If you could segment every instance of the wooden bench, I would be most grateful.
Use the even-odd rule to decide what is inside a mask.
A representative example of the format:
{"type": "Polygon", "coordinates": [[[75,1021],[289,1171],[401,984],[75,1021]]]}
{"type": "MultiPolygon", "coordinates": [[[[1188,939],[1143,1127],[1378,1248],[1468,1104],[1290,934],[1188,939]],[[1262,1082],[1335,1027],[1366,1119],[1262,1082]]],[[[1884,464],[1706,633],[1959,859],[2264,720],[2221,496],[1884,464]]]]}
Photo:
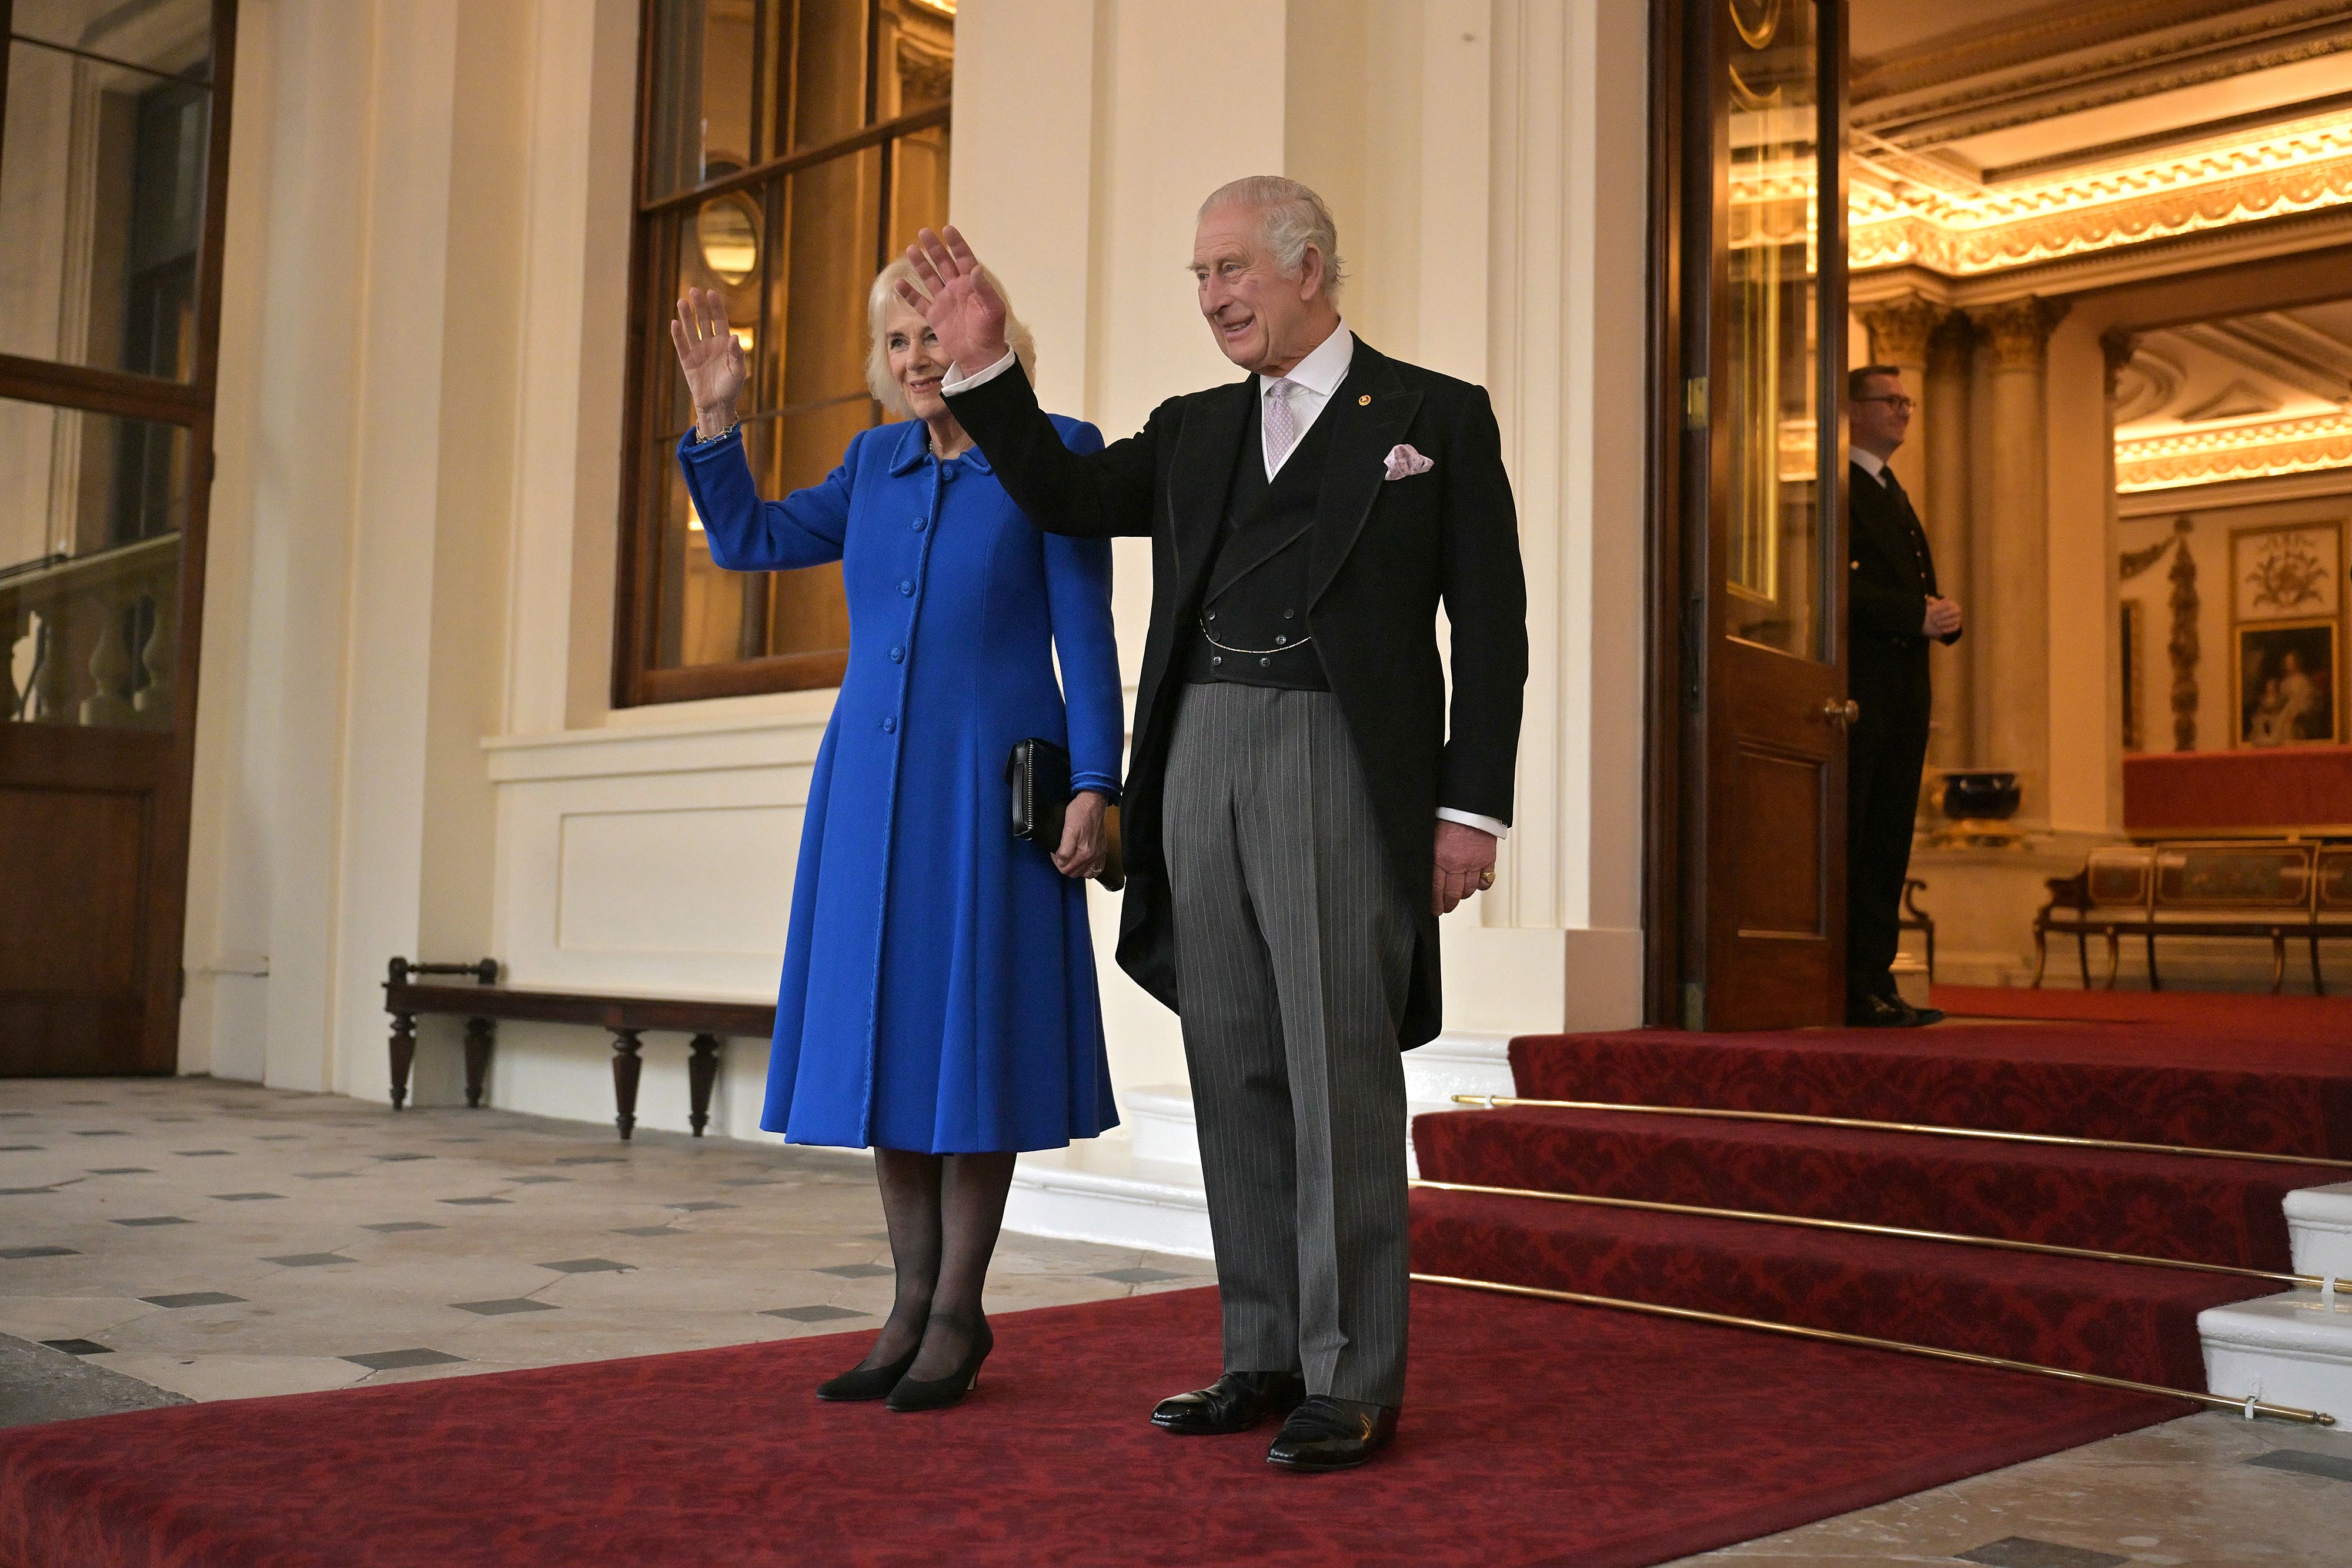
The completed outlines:
{"type": "Polygon", "coordinates": [[[2325,995],[2320,945],[2323,940],[2352,938],[2352,844],[2280,840],[2167,841],[2104,847],[2091,852],[2082,873],[2047,880],[2050,898],[2034,918],[2035,988],[2042,983],[2050,935],[2075,936],[2083,987],[2091,988],[2087,940],[2095,934],[2105,938],[2109,955],[2105,988],[2116,987],[2121,938],[2134,935],[2145,942],[2150,989],[2161,989],[2156,946],[2158,936],[2267,939],[2273,950],[2272,992],[2283,989],[2288,941],[2306,943],[2314,995],[2325,995]]]}
{"type": "Polygon", "coordinates": [[[416,964],[396,956],[388,963],[385,1008],[392,1017],[390,1043],[391,1096],[395,1112],[404,1107],[415,1047],[415,1019],[425,1013],[464,1017],[467,1105],[482,1105],[498,1019],[588,1025],[612,1034],[616,1127],[624,1142],[633,1134],[641,1071],[641,1033],[650,1030],[689,1034],[689,1122],[694,1137],[704,1134],[723,1040],[730,1037],[770,1038],[775,1026],[773,1004],[556,991],[500,986],[496,961],[447,965],[416,964]],[[472,984],[419,982],[416,976],[470,976],[472,984]]]}
{"type": "Polygon", "coordinates": [[[1925,941],[1925,962],[1929,983],[1933,985],[1936,967],[1936,924],[1932,915],[1921,910],[1916,901],[1916,894],[1927,889],[1928,883],[1922,878],[1907,878],[1903,888],[1897,932],[1916,931],[1923,933],[1925,941]]]}

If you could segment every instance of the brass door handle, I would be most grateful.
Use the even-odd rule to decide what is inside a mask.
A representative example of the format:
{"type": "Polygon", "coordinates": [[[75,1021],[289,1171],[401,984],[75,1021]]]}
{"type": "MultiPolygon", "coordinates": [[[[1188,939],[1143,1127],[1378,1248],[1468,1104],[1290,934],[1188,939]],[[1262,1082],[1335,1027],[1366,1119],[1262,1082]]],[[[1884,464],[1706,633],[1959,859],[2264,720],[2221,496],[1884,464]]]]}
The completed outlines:
{"type": "Polygon", "coordinates": [[[1859,704],[1851,698],[1842,701],[1832,699],[1824,702],[1821,710],[1821,716],[1827,723],[1843,730],[1858,721],[1861,715],[1859,704]]]}

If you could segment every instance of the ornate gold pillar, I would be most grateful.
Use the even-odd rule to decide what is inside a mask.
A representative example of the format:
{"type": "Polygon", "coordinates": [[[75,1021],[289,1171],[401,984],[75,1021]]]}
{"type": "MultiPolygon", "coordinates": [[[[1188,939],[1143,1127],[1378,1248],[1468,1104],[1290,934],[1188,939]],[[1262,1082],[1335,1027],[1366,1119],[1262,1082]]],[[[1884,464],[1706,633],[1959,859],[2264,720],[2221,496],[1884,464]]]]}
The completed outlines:
{"type": "Polygon", "coordinates": [[[1975,604],[1965,604],[1969,640],[1981,642],[1977,663],[1975,765],[2016,771],[2024,792],[2019,823],[2046,824],[2049,819],[2050,713],[2048,492],[2046,423],[2047,345],[2050,333],[2065,313],[2065,303],[2032,297],[1969,309],[1969,318],[1986,340],[1990,420],[1980,437],[1989,448],[1990,493],[1978,498],[1975,539],[1983,569],[1975,576],[1985,591],[1975,604]]]}
{"type": "MultiPolygon", "coordinates": [[[[1966,315],[1952,310],[1929,338],[1923,403],[1936,412],[1911,444],[1924,446],[1928,490],[1936,503],[1922,513],[1943,592],[1960,601],[1965,612],[1972,611],[1971,374],[1975,334],[1966,315]]],[[[1976,764],[1972,649],[1958,648],[1947,651],[1931,650],[1934,728],[1929,754],[1931,767],[1959,768],[1976,764]]]]}

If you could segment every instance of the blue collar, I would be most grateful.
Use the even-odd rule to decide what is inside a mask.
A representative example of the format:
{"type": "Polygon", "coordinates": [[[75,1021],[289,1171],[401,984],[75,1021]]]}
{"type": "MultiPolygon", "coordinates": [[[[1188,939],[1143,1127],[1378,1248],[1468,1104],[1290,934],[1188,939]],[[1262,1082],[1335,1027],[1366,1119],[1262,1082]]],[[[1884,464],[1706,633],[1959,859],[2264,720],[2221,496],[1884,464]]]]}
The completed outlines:
{"type": "MultiPolygon", "coordinates": [[[[904,476],[931,457],[928,426],[919,418],[902,422],[903,432],[894,451],[888,471],[894,476],[904,476]]],[[[968,464],[979,473],[992,475],[992,466],[981,450],[975,444],[958,458],[950,461],[968,464]]]]}

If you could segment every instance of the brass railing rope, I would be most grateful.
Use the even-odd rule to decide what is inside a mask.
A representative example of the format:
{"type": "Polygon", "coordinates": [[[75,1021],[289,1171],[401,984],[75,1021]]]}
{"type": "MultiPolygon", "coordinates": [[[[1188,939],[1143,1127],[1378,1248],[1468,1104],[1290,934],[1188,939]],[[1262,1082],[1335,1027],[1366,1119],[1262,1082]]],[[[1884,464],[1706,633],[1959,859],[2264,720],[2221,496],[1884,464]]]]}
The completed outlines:
{"type": "Polygon", "coordinates": [[[2049,1145],[2184,1155],[2352,1170],[2352,1160],[2072,1136],[1816,1115],[1801,1113],[1456,1093],[1452,1103],[1488,1109],[1513,1107],[1550,1108],[1823,1126],[2049,1145]]]}
{"type": "Polygon", "coordinates": [[[2261,1415],[2289,1422],[2325,1427],[2336,1427],[2336,1417],[2328,1413],[2268,1403],[2249,1396],[2240,1398],[2116,1378],[1973,1353],[1611,1297],[1415,1271],[1409,1277],[1416,1282],[1455,1287],[1758,1331],[2032,1375],[2132,1393],[2172,1398],[2249,1416],[2261,1415]]]}
{"type": "Polygon", "coordinates": [[[1670,1202],[1576,1194],[1415,1178],[1407,1185],[1426,1189],[1533,1198],[1569,1204],[1675,1214],[1940,1242],[2067,1258],[2135,1264],[2231,1276],[2316,1290],[2325,1282],[2317,1277],[2189,1260],[1943,1231],[1885,1226],[1865,1222],[1677,1204],[1670,1202]]]}

